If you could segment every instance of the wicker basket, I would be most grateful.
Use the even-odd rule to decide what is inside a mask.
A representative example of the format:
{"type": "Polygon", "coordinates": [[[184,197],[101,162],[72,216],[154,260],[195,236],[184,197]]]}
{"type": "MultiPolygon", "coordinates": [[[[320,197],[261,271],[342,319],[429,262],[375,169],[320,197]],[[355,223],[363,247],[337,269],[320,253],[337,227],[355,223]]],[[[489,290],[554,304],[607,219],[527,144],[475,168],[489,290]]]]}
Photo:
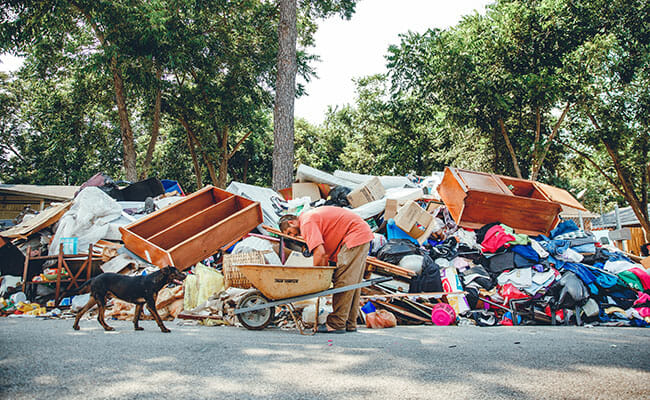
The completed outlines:
{"type": "Polygon", "coordinates": [[[252,251],[252,252],[233,254],[225,254],[223,257],[223,266],[224,282],[225,288],[232,287],[247,289],[252,287],[251,283],[245,276],[234,264],[265,264],[264,251],[252,251]]]}

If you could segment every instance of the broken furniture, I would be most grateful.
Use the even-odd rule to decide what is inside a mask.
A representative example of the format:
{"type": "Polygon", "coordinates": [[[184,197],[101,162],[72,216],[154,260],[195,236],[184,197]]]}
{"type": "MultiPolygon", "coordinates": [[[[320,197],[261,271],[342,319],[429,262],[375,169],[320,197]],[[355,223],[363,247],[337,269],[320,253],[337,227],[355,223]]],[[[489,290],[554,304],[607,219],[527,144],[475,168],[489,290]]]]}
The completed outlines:
{"type": "Polygon", "coordinates": [[[91,278],[93,261],[102,261],[101,256],[93,252],[93,247],[91,244],[87,254],[64,254],[63,247],[65,247],[61,242],[58,255],[36,256],[30,256],[31,251],[31,247],[27,248],[25,259],[23,277],[23,285],[22,292],[27,293],[27,285],[51,284],[55,284],[55,307],[59,306],[61,294],[79,287],[85,282],[91,278]],[[57,272],[57,276],[55,281],[27,281],[29,262],[33,260],[57,260],[56,266],[57,272]],[[68,263],[74,260],[84,260],[83,264],[75,273],[68,263]],[[68,277],[63,280],[62,273],[64,269],[67,273],[68,277]]]}
{"type": "Polygon", "coordinates": [[[513,228],[519,233],[524,233],[529,235],[548,234],[559,221],[559,215],[564,205],[586,211],[582,205],[565,190],[527,180],[486,173],[446,167],[442,181],[438,188],[440,196],[458,225],[466,228],[477,229],[489,223],[500,222],[513,228]]]}
{"type": "Polygon", "coordinates": [[[184,270],[209,257],[224,247],[228,247],[238,241],[262,222],[262,211],[258,203],[211,186],[208,186],[163,209],[159,210],[120,229],[125,247],[142,258],[159,267],[174,265],[180,270],[184,270]]]}

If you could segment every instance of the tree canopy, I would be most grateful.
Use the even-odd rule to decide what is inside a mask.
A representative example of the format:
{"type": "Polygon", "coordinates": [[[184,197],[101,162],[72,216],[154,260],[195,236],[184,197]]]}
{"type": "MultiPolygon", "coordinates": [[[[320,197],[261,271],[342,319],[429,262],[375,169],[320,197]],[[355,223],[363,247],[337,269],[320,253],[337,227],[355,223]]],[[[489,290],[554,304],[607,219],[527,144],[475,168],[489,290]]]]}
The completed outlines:
{"type": "MultiPolygon", "coordinates": [[[[302,119],[282,124],[296,131],[291,141],[295,162],[283,166],[287,171],[300,161],[325,170],[345,169],[368,174],[426,174],[450,165],[544,181],[576,192],[587,189],[584,201],[591,207],[630,204],[646,231],[650,231],[647,209],[650,174],[650,31],[650,2],[636,0],[497,0],[482,13],[469,14],[451,28],[405,33],[386,52],[387,73],[358,77],[355,103],[329,108],[323,124],[313,125],[302,119]]],[[[191,191],[209,182],[224,187],[231,178],[261,185],[271,185],[274,117],[272,111],[278,87],[280,2],[259,0],[114,0],[3,0],[1,9],[0,50],[27,56],[23,69],[11,76],[0,76],[0,107],[0,181],[31,183],[80,183],[99,169],[128,180],[155,174],[178,179],[191,191]]],[[[319,18],[335,15],[348,19],[355,10],[356,0],[286,0],[295,5],[295,57],[282,90],[293,91],[282,98],[287,101],[304,94],[305,88],[290,81],[295,72],[310,81],[317,56],[309,53],[319,18]]]]}

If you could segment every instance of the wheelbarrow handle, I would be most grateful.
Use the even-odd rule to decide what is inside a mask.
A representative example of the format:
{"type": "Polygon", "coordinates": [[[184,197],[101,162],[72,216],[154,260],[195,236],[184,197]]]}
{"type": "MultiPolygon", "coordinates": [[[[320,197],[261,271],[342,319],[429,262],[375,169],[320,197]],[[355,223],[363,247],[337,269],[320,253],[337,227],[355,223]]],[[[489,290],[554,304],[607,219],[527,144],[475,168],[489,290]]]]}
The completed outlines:
{"type": "Polygon", "coordinates": [[[348,291],[370,286],[378,283],[382,283],[394,279],[391,277],[381,277],[379,278],[375,278],[360,282],[361,283],[341,287],[304,295],[278,300],[241,309],[236,309],[234,312],[235,315],[247,312],[255,311],[285,304],[309,299],[348,291]]]}

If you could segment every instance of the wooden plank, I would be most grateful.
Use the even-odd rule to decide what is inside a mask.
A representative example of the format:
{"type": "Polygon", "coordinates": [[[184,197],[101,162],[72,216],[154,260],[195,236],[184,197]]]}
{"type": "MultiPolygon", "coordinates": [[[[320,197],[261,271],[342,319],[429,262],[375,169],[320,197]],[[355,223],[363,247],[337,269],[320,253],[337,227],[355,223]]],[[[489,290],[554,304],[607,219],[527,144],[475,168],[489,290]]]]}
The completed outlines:
{"type": "Polygon", "coordinates": [[[628,247],[628,251],[637,256],[640,256],[640,249],[642,245],[646,243],[644,240],[644,236],[643,229],[635,227],[630,228],[631,232],[631,239],[627,243],[628,247]]]}
{"type": "Polygon", "coordinates": [[[432,323],[431,319],[425,318],[410,312],[410,311],[406,310],[402,307],[397,306],[390,303],[379,300],[375,300],[374,302],[386,308],[391,311],[398,313],[408,318],[421,322],[428,323],[432,323]]]}
{"type": "Polygon", "coordinates": [[[165,208],[161,209],[126,226],[124,228],[135,233],[139,236],[147,240],[153,235],[187,217],[193,215],[202,210],[228,197],[235,196],[227,192],[219,190],[210,186],[206,187],[165,208]],[[215,202],[215,198],[220,199],[215,202]]]}
{"type": "MultiPolygon", "coordinates": [[[[205,230],[189,238],[170,249],[169,250],[172,260],[179,269],[185,269],[210,256],[216,252],[223,246],[229,243],[234,239],[242,238],[259,224],[262,220],[261,210],[258,202],[254,203],[228,217],[205,230]]],[[[242,201],[238,197],[237,201],[242,201]]]]}
{"type": "Polygon", "coordinates": [[[585,207],[566,190],[549,185],[539,182],[534,182],[535,186],[547,196],[551,200],[558,203],[574,208],[584,211],[587,211],[585,207]]]}
{"type": "Polygon", "coordinates": [[[177,245],[185,240],[189,237],[193,237],[218,222],[237,212],[237,203],[235,197],[231,197],[208,207],[182,219],[148,238],[148,240],[163,249],[169,249],[177,245]]]}
{"type": "Polygon", "coordinates": [[[168,252],[134,233],[128,230],[123,227],[118,228],[122,234],[122,240],[124,243],[126,248],[150,263],[159,267],[174,265],[171,257],[168,252]]]}
{"type": "Polygon", "coordinates": [[[30,219],[20,224],[0,232],[0,236],[11,238],[22,238],[27,237],[35,232],[37,232],[57,222],[70,207],[73,202],[68,202],[48,208],[30,219]]]}

